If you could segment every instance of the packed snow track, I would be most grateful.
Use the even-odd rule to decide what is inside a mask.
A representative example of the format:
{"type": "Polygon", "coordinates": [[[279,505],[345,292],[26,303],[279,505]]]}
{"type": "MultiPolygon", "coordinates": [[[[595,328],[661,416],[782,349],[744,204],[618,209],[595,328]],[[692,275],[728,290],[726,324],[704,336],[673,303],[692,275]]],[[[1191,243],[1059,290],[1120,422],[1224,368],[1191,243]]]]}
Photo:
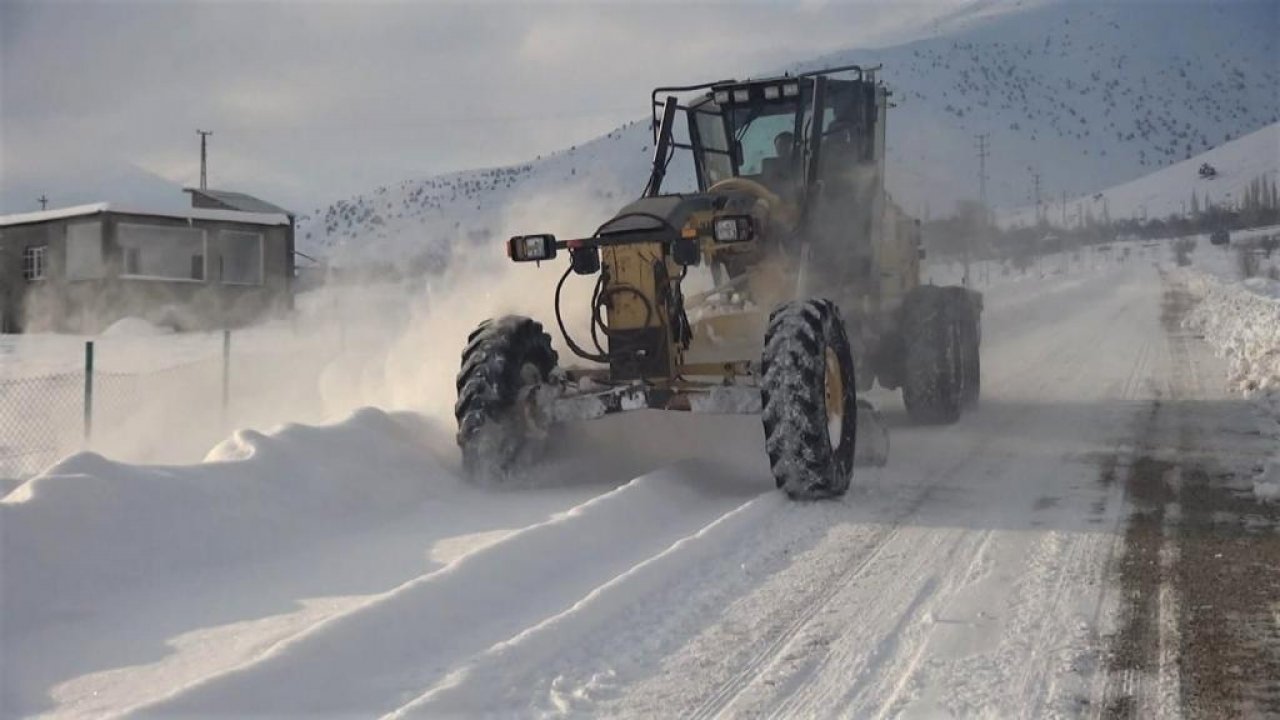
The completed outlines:
{"type": "MultiPolygon", "coordinates": [[[[886,468],[858,470],[846,498],[799,504],[773,489],[756,419],[634,414],[564,431],[558,456],[511,488],[471,488],[456,480],[456,462],[439,441],[449,432],[416,418],[365,410],[340,425],[238,436],[202,467],[161,469],[151,486],[123,478],[129,468],[92,456],[78,456],[16,491],[3,505],[6,583],[28,583],[5,597],[3,708],[5,715],[329,715],[417,717],[578,715],[632,717],[1176,716],[1190,681],[1174,655],[1193,641],[1178,621],[1180,590],[1161,576],[1130,575],[1121,560],[1149,550],[1155,564],[1178,562],[1170,511],[1143,544],[1133,531],[1147,461],[1189,477],[1185,458],[1224,474],[1261,451],[1244,439],[1227,448],[1201,429],[1245,423],[1246,409],[1217,389],[1222,367],[1169,319],[1170,279],[1146,258],[989,290],[983,326],[982,404],[951,427],[911,428],[895,396],[874,394],[891,426],[893,449],[886,468]],[[37,518],[56,521],[74,483],[99,494],[124,488],[178,518],[162,521],[140,508],[130,529],[100,524],[72,529],[55,547],[27,548],[37,518]],[[140,549],[147,532],[175,539],[158,559],[107,572],[111,544],[140,549]],[[233,495],[257,507],[237,510],[208,500],[240,467],[283,485],[269,490],[232,484],[233,495]],[[1138,619],[1128,599],[1135,586],[1151,598],[1138,619]],[[337,464],[321,459],[323,448],[349,456],[337,464]],[[57,589],[64,597],[53,604],[36,599],[57,589]]],[[[1242,691],[1256,711],[1279,701],[1263,687],[1242,691]]]]}

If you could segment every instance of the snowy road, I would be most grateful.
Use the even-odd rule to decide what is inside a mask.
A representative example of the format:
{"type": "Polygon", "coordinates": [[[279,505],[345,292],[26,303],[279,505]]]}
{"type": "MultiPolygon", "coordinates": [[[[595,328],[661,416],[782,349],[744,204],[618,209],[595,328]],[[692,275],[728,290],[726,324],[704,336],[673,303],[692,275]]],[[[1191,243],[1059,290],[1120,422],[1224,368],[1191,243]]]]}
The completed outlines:
{"type": "MultiPolygon", "coordinates": [[[[639,717],[810,716],[1176,716],[1200,678],[1195,661],[1178,662],[1200,632],[1182,607],[1195,577],[1174,581],[1196,550],[1176,531],[1197,516],[1183,490],[1194,473],[1225,475],[1254,462],[1265,450],[1248,432],[1249,410],[1218,389],[1222,366],[1179,329],[1169,287],[1153,267],[1136,259],[1127,265],[1007,286],[989,294],[984,323],[984,395],[981,407],[950,428],[911,428],[893,396],[879,398],[893,427],[891,461],[883,470],[858,471],[850,495],[837,502],[795,504],[773,491],[754,418],[621,417],[573,432],[565,452],[521,487],[502,491],[466,489],[437,465],[426,497],[414,498],[405,469],[424,448],[386,443],[405,510],[386,523],[351,524],[314,509],[313,545],[279,543],[252,563],[240,557],[199,573],[105,592],[102,600],[5,633],[4,712],[188,714],[598,715],[639,717]]],[[[1255,710],[1277,707],[1280,691],[1264,677],[1258,687],[1217,685],[1255,710]]],[[[1258,509],[1265,551],[1275,551],[1275,515],[1258,509]]],[[[409,422],[365,417],[366,432],[409,422]]],[[[361,492],[376,495],[383,477],[363,477],[361,492]]],[[[1265,594],[1241,613],[1270,613],[1265,594]]]]}

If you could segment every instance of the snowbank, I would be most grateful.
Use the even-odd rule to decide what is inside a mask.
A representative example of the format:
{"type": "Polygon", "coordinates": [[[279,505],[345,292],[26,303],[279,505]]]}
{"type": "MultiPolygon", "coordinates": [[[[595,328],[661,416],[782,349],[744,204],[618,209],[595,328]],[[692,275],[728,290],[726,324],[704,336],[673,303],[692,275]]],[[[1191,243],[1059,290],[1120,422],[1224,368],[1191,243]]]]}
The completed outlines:
{"type": "Polygon", "coordinates": [[[1268,463],[1266,468],[1253,483],[1253,491],[1256,498],[1263,502],[1280,502],[1280,454],[1268,463]]]}
{"type": "Polygon", "coordinates": [[[1230,360],[1230,383],[1237,389],[1251,396],[1274,396],[1280,393],[1280,300],[1270,295],[1272,288],[1253,281],[1251,285],[1229,283],[1201,273],[1190,273],[1189,288],[1204,299],[1185,319],[1185,326],[1201,333],[1222,355],[1230,360]]]}
{"type": "Polygon", "coordinates": [[[144,319],[133,317],[123,317],[102,331],[101,335],[105,337],[149,337],[174,333],[172,329],[155,325],[144,319]]]}
{"type": "MultiPolygon", "coordinates": [[[[1184,326],[1200,333],[1230,364],[1228,380],[1231,386],[1255,402],[1269,419],[1263,430],[1280,439],[1280,283],[1261,279],[1230,283],[1204,273],[1188,272],[1188,288],[1203,299],[1184,320],[1184,326]]],[[[1260,501],[1280,501],[1280,450],[1254,482],[1254,493],[1260,501]]]]}
{"type": "Polygon", "coordinates": [[[1268,278],[1256,277],[1245,280],[1242,284],[1246,289],[1255,294],[1270,299],[1280,300],[1280,281],[1272,280],[1268,278]]]}
{"type": "Polygon", "coordinates": [[[286,425],[267,435],[244,429],[212,450],[204,463],[188,466],[142,466],[114,462],[92,452],[73,455],[0,499],[0,577],[4,577],[0,629],[5,637],[81,611],[127,585],[167,582],[183,574],[269,554],[416,507],[440,487],[440,480],[456,483],[422,444],[424,428],[409,429],[414,419],[365,408],[336,424],[325,426],[286,425]]]}

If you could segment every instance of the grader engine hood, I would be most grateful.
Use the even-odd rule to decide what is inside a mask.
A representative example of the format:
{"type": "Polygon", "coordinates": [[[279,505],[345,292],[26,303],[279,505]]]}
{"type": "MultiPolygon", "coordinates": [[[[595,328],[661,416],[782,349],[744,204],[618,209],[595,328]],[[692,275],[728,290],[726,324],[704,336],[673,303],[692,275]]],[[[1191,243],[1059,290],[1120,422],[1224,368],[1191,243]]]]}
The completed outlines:
{"type": "Polygon", "coordinates": [[[624,207],[598,230],[600,235],[637,232],[669,232],[678,237],[682,229],[692,223],[696,224],[714,214],[723,213],[749,214],[756,198],[737,192],[709,192],[689,195],[669,195],[641,198],[624,207]]]}

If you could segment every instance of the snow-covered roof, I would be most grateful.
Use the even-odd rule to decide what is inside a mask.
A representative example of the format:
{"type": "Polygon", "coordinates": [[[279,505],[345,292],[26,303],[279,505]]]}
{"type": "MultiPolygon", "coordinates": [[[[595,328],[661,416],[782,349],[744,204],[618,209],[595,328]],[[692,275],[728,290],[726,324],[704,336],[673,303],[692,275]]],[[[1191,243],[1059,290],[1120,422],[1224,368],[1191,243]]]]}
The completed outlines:
{"type": "Polygon", "coordinates": [[[178,210],[149,210],[120,206],[113,203],[96,203],[43,211],[0,216],[0,227],[41,222],[60,219],[92,215],[106,212],[197,220],[226,221],[262,225],[287,225],[291,222],[287,215],[279,213],[257,213],[226,210],[193,208],[178,210]]]}
{"type": "Polygon", "coordinates": [[[248,194],[234,191],[196,188],[184,188],[183,191],[194,195],[200,195],[224,204],[236,210],[246,212],[278,214],[291,214],[288,210],[248,194]]]}

